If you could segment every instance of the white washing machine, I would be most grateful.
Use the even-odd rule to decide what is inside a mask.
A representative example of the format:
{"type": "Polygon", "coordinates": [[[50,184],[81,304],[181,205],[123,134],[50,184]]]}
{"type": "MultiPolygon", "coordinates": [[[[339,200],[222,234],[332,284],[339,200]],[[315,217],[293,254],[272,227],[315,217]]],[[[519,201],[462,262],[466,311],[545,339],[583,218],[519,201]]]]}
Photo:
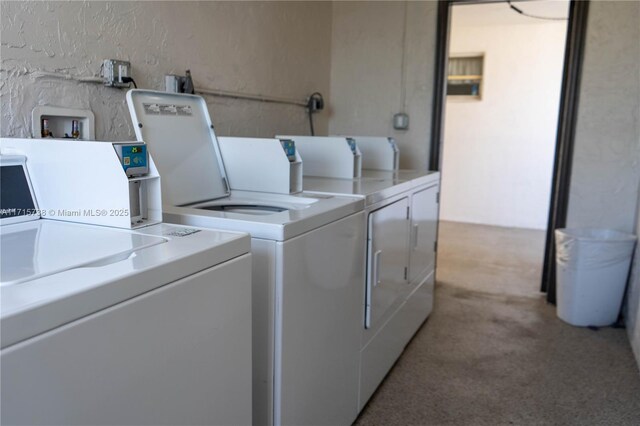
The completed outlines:
{"type": "Polygon", "coordinates": [[[362,409],[402,352],[409,341],[433,309],[434,274],[438,212],[439,172],[397,171],[398,149],[388,138],[366,138],[366,148],[361,151],[358,141],[363,137],[331,137],[285,136],[294,141],[305,164],[312,163],[314,167],[305,169],[303,189],[311,193],[351,195],[362,197],[365,201],[367,244],[367,259],[364,304],[361,320],[362,340],[359,409],[362,409]],[[362,152],[362,164],[366,164],[378,170],[361,169],[354,172],[351,160],[354,152],[362,152]],[[342,147],[350,143],[355,145],[351,152],[342,147]],[[359,176],[349,179],[342,178],[350,175],[359,176]]]}
{"type": "MultiPolygon", "coordinates": [[[[351,197],[300,194],[290,195],[231,190],[212,123],[204,100],[198,96],[138,90],[128,92],[127,98],[137,138],[147,143],[163,179],[164,220],[169,222],[250,232],[252,239],[253,279],[253,423],[278,425],[349,424],[356,418],[358,410],[359,365],[361,312],[364,290],[361,284],[364,279],[364,246],[365,242],[363,200],[351,197]]],[[[256,173],[254,179],[259,180],[268,177],[256,173]]],[[[248,150],[247,156],[256,155],[248,150]]]]}
{"type": "MultiPolygon", "coordinates": [[[[134,231],[40,218],[40,212],[51,216],[50,206],[38,203],[25,166],[25,157],[2,155],[0,205],[1,276],[0,303],[1,348],[0,352],[2,424],[55,425],[108,425],[249,424],[251,420],[251,269],[250,240],[247,234],[210,231],[170,224],[155,224],[134,231]]],[[[11,145],[10,140],[2,140],[2,146],[11,145]]]]}

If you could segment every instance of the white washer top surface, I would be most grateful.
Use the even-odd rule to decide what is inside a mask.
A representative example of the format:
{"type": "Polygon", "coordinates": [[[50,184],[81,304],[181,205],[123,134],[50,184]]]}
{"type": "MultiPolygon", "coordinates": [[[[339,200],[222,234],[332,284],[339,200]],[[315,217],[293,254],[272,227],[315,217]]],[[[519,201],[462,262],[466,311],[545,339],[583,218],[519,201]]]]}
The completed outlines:
{"type": "Polygon", "coordinates": [[[303,182],[303,189],[309,192],[327,194],[338,194],[359,196],[365,199],[365,205],[368,206],[411,189],[412,187],[411,183],[393,178],[364,178],[346,179],[315,177],[310,177],[306,176],[303,182]]]}
{"type": "Polygon", "coordinates": [[[440,172],[436,171],[408,170],[399,170],[394,172],[396,177],[401,180],[406,181],[412,181],[413,186],[414,188],[438,182],[440,178],[440,172]]]}
{"type": "Polygon", "coordinates": [[[121,256],[127,256],[136,250],[167,242],[164,238],[156,237],[133,233],[115,232],[109,228],[99,227],[88,228],[78,227],[71,223],[48,220],[41,220],[4,227],[0,230],[1,238],[1,253],[0,286],[14,285],[74,268],[93,264],[121,256]]]}
{"type": "Polygon", "coordinates": [[[385,171],[362,169],[362,178],[346,179],[315,177],[305,176],[303,183],[304,190],[310,193],[327,194],[337,194],[359,196],[365,199],[365,205],[369,206],[393,196],[430,183],[437,182],[439,176],[438,172],[419,171],[413,170],[385,171]]]}
{"type": "Polygon", "coordinates": [[[41,219],[36,221],[1,226],[0,231],[2,254],[2,285],[0,289],[0,341],[3,348],[159,287],[247,253],[250,249],[250,240],[247,234],[213,231],[166,224],[155,225],[134,231],[70,223],[56,220],[41,219]]]}
{"type": "Polygon", "coordinates": [[[167,205],[163,206],[164,220],[168,222],[251,233],[251,237],[281,241],[294,237],[363,210],[365,202],[359,197],[355,197],[302,193],[291,195],[241,191],[231,191],[231,196],[222,199],[180,207],[167,205]]]}

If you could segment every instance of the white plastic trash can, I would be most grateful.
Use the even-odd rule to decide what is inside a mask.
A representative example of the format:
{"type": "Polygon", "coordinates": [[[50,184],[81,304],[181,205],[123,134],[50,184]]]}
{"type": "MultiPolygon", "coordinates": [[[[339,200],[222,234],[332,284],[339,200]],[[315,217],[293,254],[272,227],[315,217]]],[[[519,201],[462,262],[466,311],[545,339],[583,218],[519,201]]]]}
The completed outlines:
{"type": "Polygon", "coordinates": [[[556,247],[557,315],[566,322],[575,326],[607,326],[616,322],[621,307],[636,239],[634,235],[611,230],[593,229],[557,229],[555,233],[556,247]]]}

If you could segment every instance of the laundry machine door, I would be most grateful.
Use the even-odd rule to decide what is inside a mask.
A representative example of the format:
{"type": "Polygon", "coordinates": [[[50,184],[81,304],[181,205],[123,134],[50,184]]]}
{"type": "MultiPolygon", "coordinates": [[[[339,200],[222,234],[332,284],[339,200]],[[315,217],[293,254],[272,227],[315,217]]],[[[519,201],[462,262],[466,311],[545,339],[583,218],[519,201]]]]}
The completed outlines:
{"type": "Polygon", "coordinates": [[[408,246],[409,242],[409,201],[406,197],[370,213],[368,219],[368,250],[365,325],[367,329],[375,328],[384,323],[385,318],[392,314],[407,296],[408,288],[407,284],[409,260],[408,246]]]}
{"type": "Polygon", "coordinates": [[[420,283],[433,270],[435,261],[435,246],[437,229],[438,211],[437,196],[438,190],[438,186],[434,185],[413,194],[411,204],[411,243],[410,276],[412,283],[420,283]]]}

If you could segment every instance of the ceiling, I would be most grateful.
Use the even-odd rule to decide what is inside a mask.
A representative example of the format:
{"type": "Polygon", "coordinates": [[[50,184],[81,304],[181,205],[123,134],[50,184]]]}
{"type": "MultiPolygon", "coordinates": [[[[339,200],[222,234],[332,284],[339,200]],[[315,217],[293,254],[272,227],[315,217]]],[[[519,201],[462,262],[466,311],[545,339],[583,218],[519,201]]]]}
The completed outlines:
{"type": "MultiPolygon", "coordinates": [[[[532,24],[566,22],[564,21],[557,21],[536,19],[524,16],[511,9],[505,0],[504,2],[477,4],[461,4],[453,6],[452,16],[452,20],[456,25],[465,26],[505,25],[532,24]]],[[[568,12],[569,0],[527,0],[525,1],[513,1],[512,4],[527,14],[546,17],[563,18],[568,18],[568,12]]]]}

